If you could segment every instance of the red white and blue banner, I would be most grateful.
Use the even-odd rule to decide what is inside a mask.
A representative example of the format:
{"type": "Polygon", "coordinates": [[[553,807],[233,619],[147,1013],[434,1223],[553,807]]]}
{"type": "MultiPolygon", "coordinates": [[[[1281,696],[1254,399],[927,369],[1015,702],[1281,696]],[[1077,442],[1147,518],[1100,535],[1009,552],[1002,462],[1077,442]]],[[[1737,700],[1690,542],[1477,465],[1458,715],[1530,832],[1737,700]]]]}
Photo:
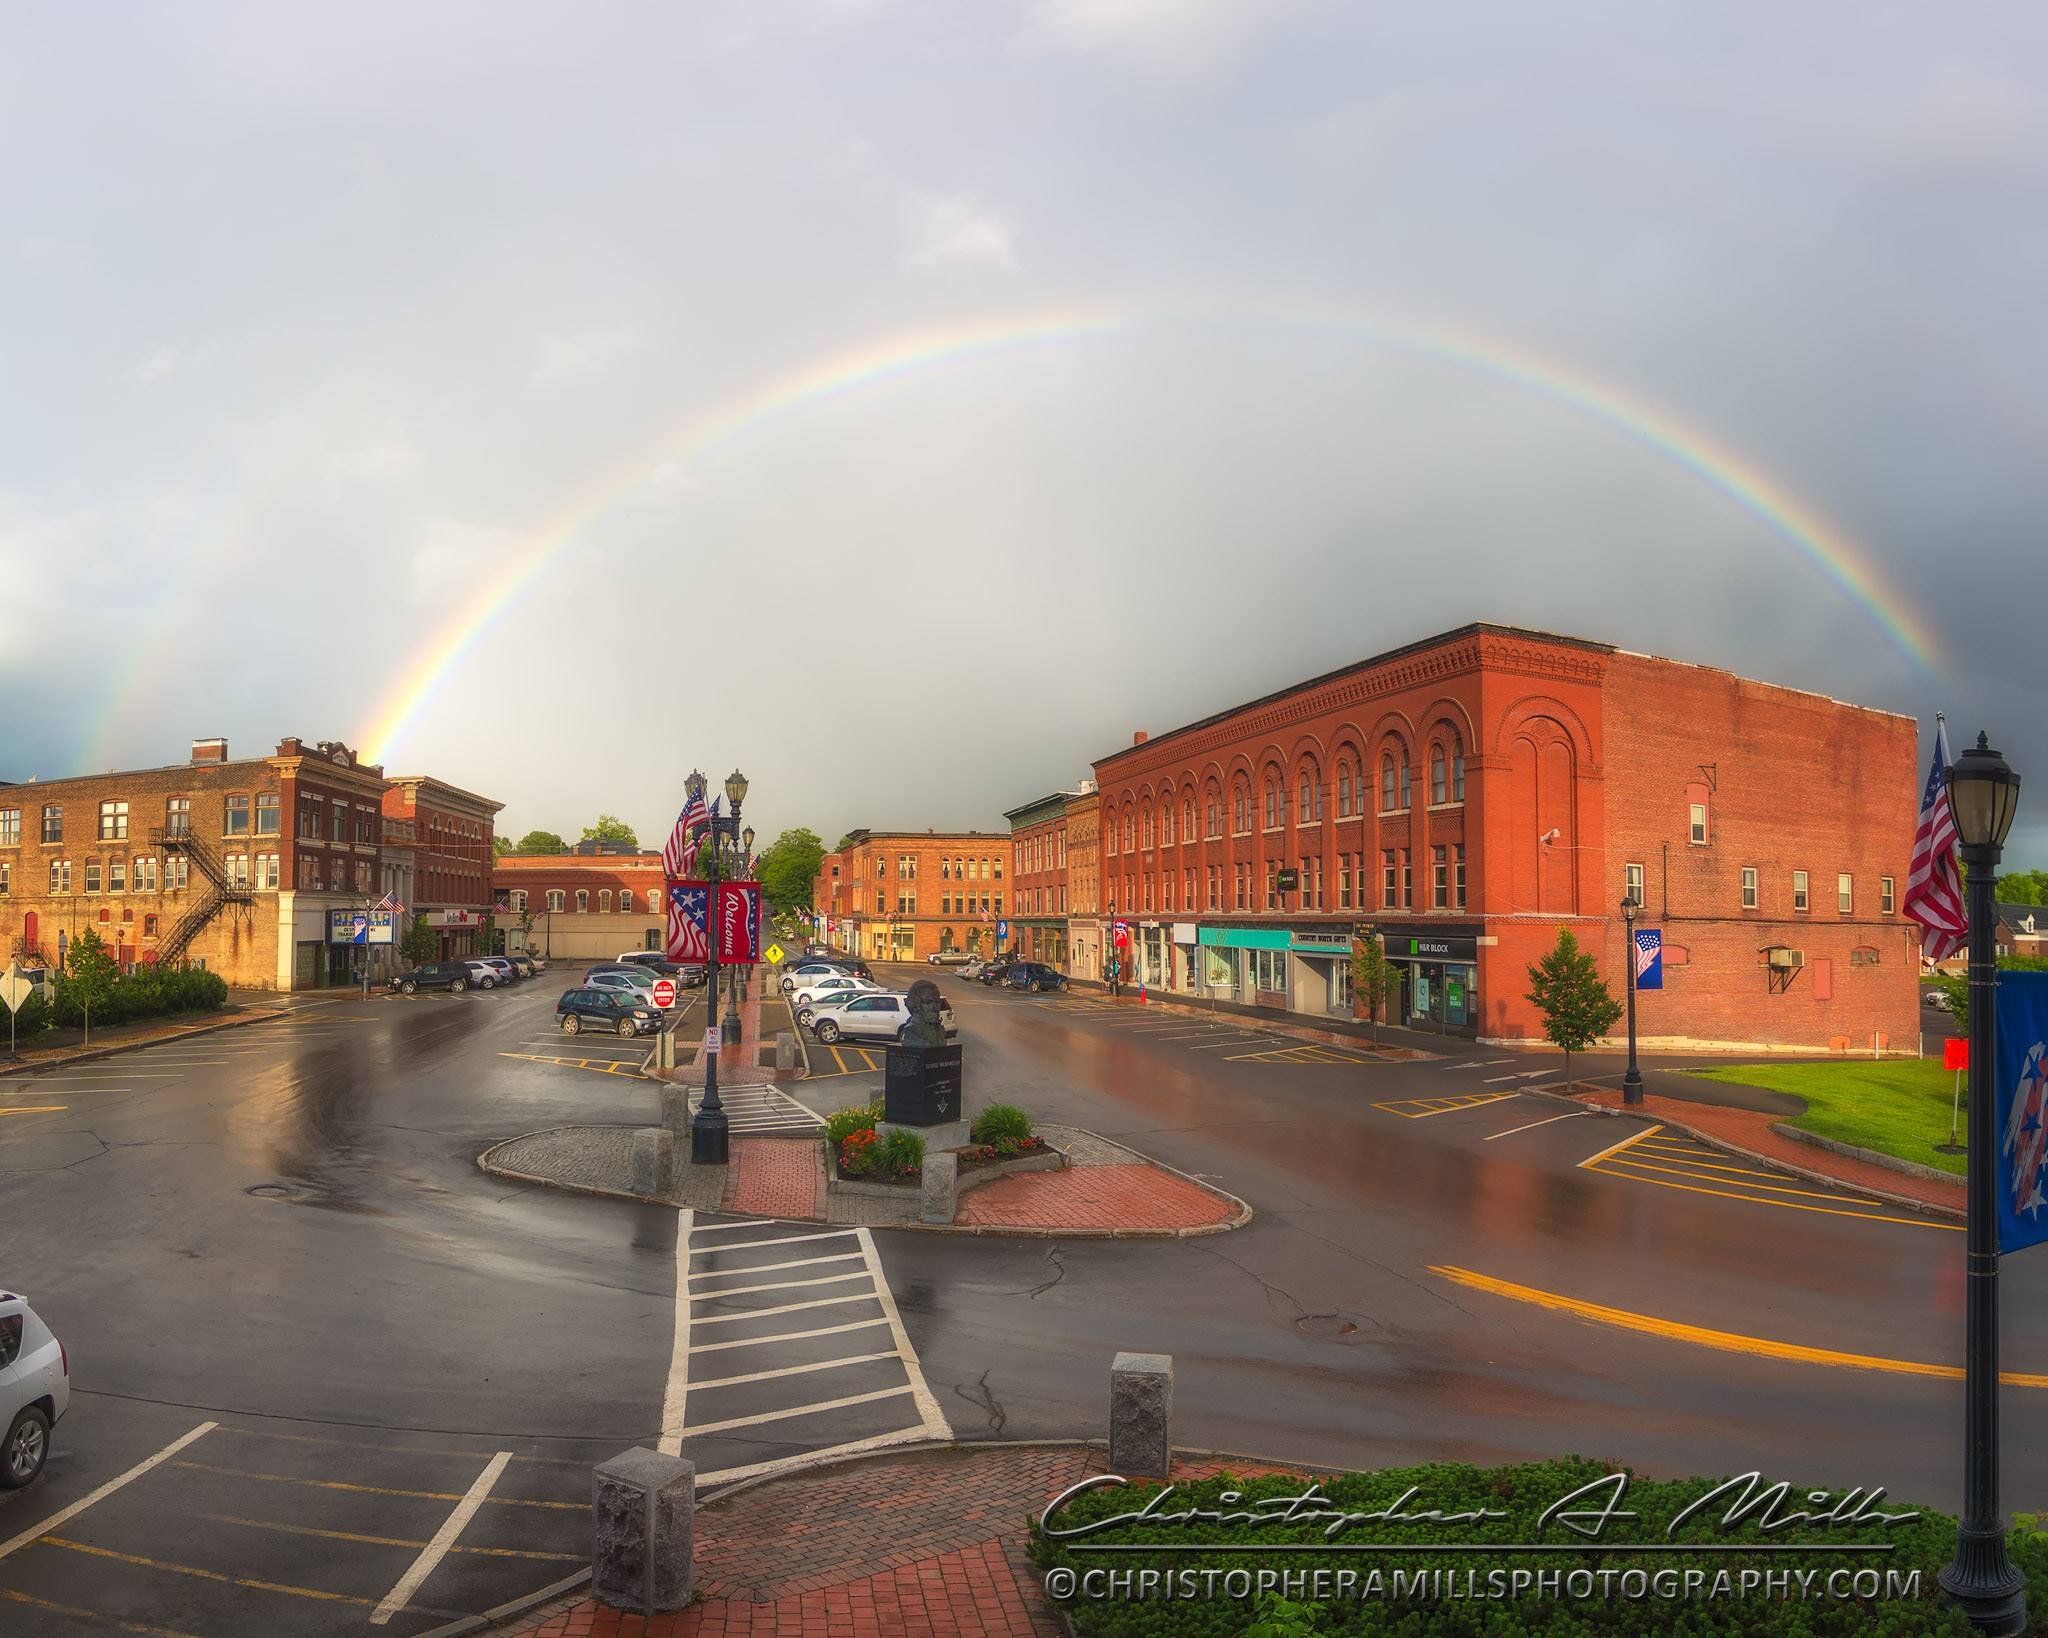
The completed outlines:
{"type": "Polygon", "coordinates": [[[762,958],[762,889],[758,881],[683,881],[670,884],[668,891],[666,954],[669,960],[697,964],[708,962],[710,945],[707,922],[715,896],[719,963],[756,963],[762,958]]]}
{"type": "Polygon", "coordinates": [[[1937,712],[1936,742],[1930,767],[1922,792],[1914,847],[1902,907],[1905,915],[1922,927],[1922,954],[1934,962],[1949,959],[1965,947],[1968,929],[1957,851],[1957,838],[1944,780],[1950,757],[1944,717],[1937,712]]]}
{"type": "Polygon", "coordinates": [[[723,881],[717,884],[719,955],[720,962],[754,963],[761,959],[761,886],[759,881],[723,881]]]}
{"type": "Polygon", "coordinates": [[[1661,929],[1638,928],[1633,931],[1634,953],[1634,983],[1637,990],[1662,990],[1661,929]]]}
{"type": "Polygon", "coordinates": [[[675,880],[686,876],[701,843],[701,830],[708,822],[709,815],[700,797],[692,797],[681,811],[663,850],[664,873],[669,879],[675,880]]]}
{"type": "Polygon", "coordinates": [[[1999,1148],[1995,1166],[1999,1252],[2007,1253],[2048,1240],[2048,973],[2007,972],[1999,974],[1995,1005],[1994,1112],[1999,1148]]]}
{"type": "Polygon", "coordinates": [[[672,961],[700,964],[709,961],[706,927],[709,898],[709,884],[698,882],[679,882],[670,884],[668,891],[665,954],[672,961]]]}

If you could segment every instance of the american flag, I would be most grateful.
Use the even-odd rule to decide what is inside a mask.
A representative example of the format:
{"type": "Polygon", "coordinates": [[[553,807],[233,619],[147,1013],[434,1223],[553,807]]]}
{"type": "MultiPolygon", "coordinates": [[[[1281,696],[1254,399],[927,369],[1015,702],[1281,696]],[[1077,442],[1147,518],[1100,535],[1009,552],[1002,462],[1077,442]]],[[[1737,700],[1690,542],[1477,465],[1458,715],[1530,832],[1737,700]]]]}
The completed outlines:
{"type": "Polygon", "coordinates": [[[693,793],[679,815],[663,851],[664,870],[667,877],[677,879],[685,877],[696,852],[691,833],[708,818],[700,795],[693,793]]]}
{"type": "Polygon", "coordinates": [[[1944,718],[1937,713],[1937,735],[1933,758],[1923,793],[1903,910],[1907,916],[1922,925],[1922,954],[1934,961],[1946,960],[1966,945],[1968,928],[1956,850],[1957,838],[1944,781],[1950,758],[1944,718]]]}
{"type": "Polygon", "coordinates": [[[722,796],[714,796],[708,811],[698,804],[697,819],[683,855],[683,874],[688,875],[694,868],[705,841],[712,831],[713,821],[718,818],[722,796]]]}
{"type": "Polygon", "coordinates": [[[666,954],[670,961],[700,963],[709,960],[706,928],[708,909],[708,891],[703,885],[674,885],[668,891],[666,954]]]}
{"type": "Polygon", "coordinates": [[[1654,930],[1638,930],[1633,936],[1635,946],[1634,967],[1636,979],[1641,980],[1661,956],[1661,934],[1654,930]]]}

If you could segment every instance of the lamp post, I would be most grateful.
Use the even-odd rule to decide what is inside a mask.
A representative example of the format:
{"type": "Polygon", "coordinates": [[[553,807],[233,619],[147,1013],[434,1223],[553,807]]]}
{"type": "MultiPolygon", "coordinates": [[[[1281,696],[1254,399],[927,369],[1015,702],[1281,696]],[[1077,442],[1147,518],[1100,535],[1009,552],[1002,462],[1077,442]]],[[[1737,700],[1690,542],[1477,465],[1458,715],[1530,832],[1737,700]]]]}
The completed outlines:
{"type": "Polygon", "coordinates": [[[1622,1084],[1622,1101],[1624,1106],[1642,1105],[1644,1096],[1643,1081],[1637,1061],[1636,985],[1635,981],[1636,963],[1634,928],[1640,907],[1632,891],[1624,897],[1620,907],[1626,934],[1625,966],[1627,977],[1627,1014],[1628,1060],[1622,1084]]]}
{"type": "Polygon", "coordinates": [[[1969,1019],[1964,1496],[1956,1556],[1937,1576],[1940,1586],[1978,1628],[1992,1634],[2018,1634],[2026,1628],[2025,1579],[2008,1554],[1999,1497],[1998,1448],[1998,1262],[1994,1164],[1996,1142],[1993,1078],[1995,1043],[1995,873],[2017,806],[2020,778],[1980,733],[1977,744],[1955,759],[1945,774],[1947,795],[1967,876],[1969,1019]]]}
{"type": "MultiPolygon", "coordinates": [[[[710,819],[710,897],[706,915],[707,949],[707,1014],[716,1011],[719,1003],[719,930],[716,884],[720,881],[719,846],[720,836],[736,833],[739,807],[748,787],[745,778],[736,771],[724,785],[733,814],[710,819]]],[[[719,1052],[706,1052],[705,1092],[691,1125],[691,1160],[693,1164],[726,1164],[729,1154],[729,1122],[718,1092],[719,1052]]],[[[736,1007],[720,1025],[721,1043],[738,1041],[740,1035],[736,1007]]],[[[685,784],[693,806],[701,800],[707,781],[701,771],[693,771],[685,784]]]]}

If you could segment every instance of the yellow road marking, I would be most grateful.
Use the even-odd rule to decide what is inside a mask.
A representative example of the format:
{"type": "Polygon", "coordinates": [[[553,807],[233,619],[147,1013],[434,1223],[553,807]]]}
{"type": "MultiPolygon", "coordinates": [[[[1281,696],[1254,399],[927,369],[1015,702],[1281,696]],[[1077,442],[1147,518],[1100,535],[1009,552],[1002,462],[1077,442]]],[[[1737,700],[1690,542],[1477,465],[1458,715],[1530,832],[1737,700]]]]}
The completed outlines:
{"type": "Polygon", "coordinates": [[[1521,1095],[1513,1091],[1498,1093],[1470,1094],[1443,1097],[1410,1099],[1374,1103],[1374,1108],[1394,1113],[1405,1118],[1422,1118],[1463,1109],[1473,1108],[1521,1095]]]}
{"type": "Polygon", "coordinates": [[[179,1629],[164,1628],[128,1620],[124,1618],[39,1598],[11,1588],[0,1588],[0,1596],[25,1605],[71,1616],[91,1622],[113,1626],[125,1631],[151,1635],[155,1638],[195,1638],[179,1629]]]}
{"type": "Polygon", "coordinates": [[[113,1550],[54,1536],[42,1537],[43,1544],[143,1567],[255,1590],[280,1593],[314,1600],[370,1606],[376,1601],[354,1595],[239,1576],[113,1550]]]}
{"type": "MultiPolygon", "coordinates": [[[[261,1530],[374,1545],[419,1549],[429,1544],[425,1539],[396,1538],[364,1534],[227,1515],[200,1513],[198,1517],[214,1522],[220,1522],[261,1530]]],[[[519,1549],[458,1545],[451,1550],[458,1553],[548,1561],[582,1562],[588,1555],[572,1553],[556,1553],[519,1549]]]]}
{"type": "MultiPolygon", "coordinates": [[[[408,1489],[379,1487],[338,1481],[268,1473],[189,1461],[180,1461],[172,1464],[177,1467],[266,1482],[294,1484],[345,1492],[453,1502],[463,1500],[462,1494],[408,1489]]],[[[518,1506],[586,1512],[589,1503],[538,1500],[492,1496],[486,1499],[486,1505],[518,1506]]]]}
{"type": "Polygon", "coordinates": [[[562,1067],[571,1067],[598,1073],[612,1074],[625,1073],[638,1075],[640,1060],[575,1058],[523,1053],[501,1052],[497,1055],[524,1061],[547,1063],[562,1067]]]}
{"type": "Polygon", "coordinates": [[[46,1105],[44,1106],[22,1106],[0,1107],[0,1116],[29,1114],[49,1112],[60,1112],[68,1108],[68,1105],[46,1105]]]}
{"type": "Polygon", "coordinates": [[[1596,1163],[1618,1153],[1634,1144],[1644,1141],[1663,1129],[1662,1124],[1654,1124],[1611,1145],[1580,1163],[1580,1169],[1593,1167],[1596,1163]]]}
{"type": "Polygon", "coordinates": [[[1709,1182],[1727,1182],[1730,1188],[1746,1188],[1832,1200],[1863,1206],[1877,1206],[1879,1201],[1833,1190],[1794,1187],[1789,1182],[1745,1183],[1702,1174],[1714,1172],[1733,1173],[1740,1177],[1782,1178],[1785,1174],[1762,1172],[1752,1169],[1690,1161],[1681,1165],[1659,1165],[1654,1163],[1659,1157],[1653,1151],[1649,1158],[1640,1159],[1633,1155],[1619,1155],[1596,1169],[1607,1173],[1617,1166],[1626,1166],[1709,1182]]]}
{"type": "MultiPolygon", "coordinates": [[[[1631,1180],[1647,1182],[1655,1186],[1743,1201],[1752,1204],[1766,1204],[1788,1209],[1851,1217],[1913,1226],[1962,1232],[1965,1225],[1926,1218],[1915,1218],[1803,1204],[1795,1201],[1761,1199],[1757,1196],[1691,1184],[1667,1181],[1657,1178],[1635,1177],[1631,1180]]],[[[1604,1167],[1592,1168],[1604,1175],[1628,1178],[1631,1174],[1606,1171],[1604,1167]]]]}
{"type": "MultiPolygon", "coordinates": [[[[264,1439],[325,1446],[356,1451],[371,1450],[416,1455],[444,1455],[470,1459],[483,1454],[471,1449],[456,1447],[405,1445],[304,1435],[244,1426],[222,1425],[217,1431],[264,1439]]],[[[527,1463],[539,1463],[574,1468],[587,1473],[591,1467],[587,1459],[574,1459],[524,1453],[515,1459],[527,1463]]]]}
{"type": "MultiPolygon", "coordinates": [[[[1812,1347],[1697,1326],[1604,1306],[1494,1278],[1455,1266],[1430,1265],[1430,1271],[1463,1286],[1619,1328],[1712,1349],[1770,1359],[1956,1380],[1964,1377],[1963,1367],[1901,1360],[1812,1347]]],[[[2048,1375],[2007,1372],[2000,1374],[2005,1385],[2048,1389],[2048,1375]]]]}

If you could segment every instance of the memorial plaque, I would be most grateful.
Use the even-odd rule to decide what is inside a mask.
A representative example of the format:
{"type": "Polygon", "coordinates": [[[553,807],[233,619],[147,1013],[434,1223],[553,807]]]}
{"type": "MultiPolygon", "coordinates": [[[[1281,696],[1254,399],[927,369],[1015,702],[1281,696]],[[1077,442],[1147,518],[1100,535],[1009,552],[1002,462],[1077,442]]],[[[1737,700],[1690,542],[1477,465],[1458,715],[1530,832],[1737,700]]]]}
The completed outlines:
{"type": "Polygon", "coordinates": [[[922,1048],[889,1045],[886,1052],[884,1121],[910,1126],[935,1126],[957,1121],[962,1117],[962,1048],[958,1045],[922,1048]]]}

